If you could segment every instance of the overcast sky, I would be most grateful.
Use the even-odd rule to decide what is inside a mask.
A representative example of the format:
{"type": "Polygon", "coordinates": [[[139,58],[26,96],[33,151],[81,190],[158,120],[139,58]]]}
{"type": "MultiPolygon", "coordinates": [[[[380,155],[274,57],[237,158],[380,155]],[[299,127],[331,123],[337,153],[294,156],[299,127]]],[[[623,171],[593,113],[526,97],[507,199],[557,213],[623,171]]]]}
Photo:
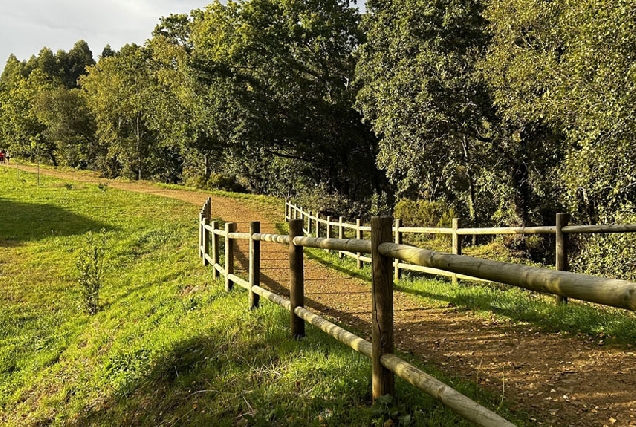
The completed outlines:
{"type": "Polygon", "coordinates": [[[86,40],[96,60],[107,43],[116,51],[127,43],[143,44],[149,38],[160,17],[176,13],[188,13],[194,9],[202,8],[213,0],[0,0],[0,73],[3,69],[7,59],[12,52],[21,60],[29,59],[32,54],[37,55],[44,46],[55,52],[61,49],[68,52],[78,40],[86,40]]]}

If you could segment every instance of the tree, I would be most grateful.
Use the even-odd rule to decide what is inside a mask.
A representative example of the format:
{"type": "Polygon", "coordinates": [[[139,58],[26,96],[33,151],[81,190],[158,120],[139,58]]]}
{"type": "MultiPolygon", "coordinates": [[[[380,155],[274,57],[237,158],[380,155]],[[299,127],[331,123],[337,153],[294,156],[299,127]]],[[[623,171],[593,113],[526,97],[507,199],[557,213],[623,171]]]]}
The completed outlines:
{"type": "Polygon", "coordinates": [[[67,53],[63,51],[58,51],[57,56],[57,60],[59,65],[63,86],[69,89],[78,88],[78,81],[79,77],[86,74],[86,68],[95,64],[91,51],[88,45],[84,40],[77,41],[73,48],[67,53]]]}
{"type": "Polygon", "coordinates": [[[42,133],[44,139],[51,142],[57,155],[57,161],[64,165],[77,168],[96,168],[95,160],[98,156],[97,147],[95,136],[96,126],[93,116],[86,103],[86,99],[82,97],[80,89],[68,89],[58,86],[40,92],[35,101],[33,108],[38,119],[45,127],[42,133]]]}
{"type": "Polygon", "coordinates": [[[564,203],[592,224],[602,215],[611,222],[613,213],[636,197],[636,176],[632,170],[636,155],[632,147],[636,129],[636,120],[632,110],[636,100],[633,57],[636,45],[636,34],[631,30],[636,23],[636,13],[631,2],[594,0],[554,2],[545,0],[522,0],[504,1],[496,0],[491,3],[487,16],[491,23],[493,42],[484,64],[497,104],[503,116],[522,127],[540,126],[563,139],[566,145],[550,154],[563,158],[559,171],[564,203]]]}
{"type": "Polygon", "coordinates": [[[33,106],[41,92],[53,86],[42,71],[35,69],[26,78],[20,69],[26,68],[26,63],[11,62],[2,77],[3,95],[3,101],[1,105],[0,118],[4,135],[4,139],[8,144],[8,148],[13,156],[28,157],[33,161],[42,154],[46,154],[53,164],[57,164],[54,146],[43,138],[43,133],[46,129],[45,124],[40,121],[33,106]]]}
{"type": "Polygon", "coordinates": [[[28,61],[20,62],[13,54],[8,60],[0,82],[0,92],[3,98],[0,120],[3,124],[4,139],[9,142],[9,147],[14,155],[32,158],[44,154],[52,164],[57,166],[61,157],[63,163],[75,166],[79,162],[78,153],[83,150],[77,147],[92,139],[90,135],[93,130],[90,119],[79,98],[67,90],[76,87],[78,76],[85,73],[85,66],[92,63],[92,58],[87,44],[80,40],[68,54],[60,49],[56,55],[49,48],[43,48],[37,56],[32,56],[28,61]]]}
{"type": "Polygon", "coordinates": [[[133,44],[124,46],[117,56],[103,58],[94,66],[88,68],[88,75],[81,77],[80,82],[84,96],[95,118],[97,129],[97,137],[103,157],[99,159],[100,170],[107,175],[116,176],[120,174],[141,179],[148,176],[146,161],[152,151],[155,136],[148,127],[145,117],[148,109],[149,91],[152,84],[148,63],[149,59],[148,52],[142,47],[133,44]]]}
{"type": "MultiPolygon", "coordinates": [[[[352,108],[356,91],[352,84],[354,68],[353,53],[362,36],[358,29],[358,14],[345,0],[317,0],[302,2],[287,0],[254,0],[244,3],[228,2],[226,6],[216,1],[204,11],[195,15],[192,28],[193,54],[192,67],[199,83],[207,89],[205,109],[209,107],[208,134],[218,136],[218,143],[230,149],[245,174],[249,187],[261,191],[273,184],[265,179],[267,165],[258,158],[272,156],[304,164],[306,184],[323,182],[333,191],[348,195],[361,194],[374,177],[373,159],[376,141],[368,128],[360,123],[361,117],[352,108]]],[[[294,184],[286,179],[287,186],[294,184]]]]}
{"type": "Polygon", "coordinates": [[[406,197],[430,199],[444,198],[461,205],[475,222],[479,211],[477,182],[487,166],[493,163],[489,158],[496,134],[496,120],[485,82],[475,68],[475,64],[487,47],[488,40],[482,15],[483,3],[477,0],[460,2],[453,0],[384,0],[368,2],[364,25],[367,32],[367,42],[360,47],[356,77],[362,86],[357,99],[357,106],[380,139],[380,148],[377,163],[398,186],[399,193],[406,197]]]}

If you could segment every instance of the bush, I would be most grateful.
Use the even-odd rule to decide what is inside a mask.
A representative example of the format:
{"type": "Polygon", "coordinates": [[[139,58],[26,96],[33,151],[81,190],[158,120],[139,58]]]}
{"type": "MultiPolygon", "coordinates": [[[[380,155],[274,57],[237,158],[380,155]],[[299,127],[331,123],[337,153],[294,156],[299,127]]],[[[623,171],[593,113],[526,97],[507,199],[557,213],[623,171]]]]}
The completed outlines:
{"type": "MultiPolygon", "coordinates": [[[[636,235],[632,233],[605,234],[575,235],[571,237],[571,245],[573,254],[570,261],[570,268],[573,272],[636,281],[636,235]]],[[[607,224],[611,223],[622,224],[636,224],[636,216],[631,205],[626,205],[620,211],[604,217],[600,223],[607,224]]]]}
{"type": "Polygon", "coordinates": [[[78,282],[80,286],[83,304],[87,312],[92,315],[99,311],[99,293],[102,283],[103,262],[105,251],[103,243],[100,245],[93,233],[89,232],[84,246],[80,248],[76,264],[78,272],[78,282]]]}
{"type": "Polygon", "coordinates": [[[424,227],[452,227],[452,220],[455,216],[454,209],[442,201],[436,201],[420,200],[416,201],[408,200],[400,200],[396,205],[394,209],[394,217],[401,219],[403,226],[424,227]]]}

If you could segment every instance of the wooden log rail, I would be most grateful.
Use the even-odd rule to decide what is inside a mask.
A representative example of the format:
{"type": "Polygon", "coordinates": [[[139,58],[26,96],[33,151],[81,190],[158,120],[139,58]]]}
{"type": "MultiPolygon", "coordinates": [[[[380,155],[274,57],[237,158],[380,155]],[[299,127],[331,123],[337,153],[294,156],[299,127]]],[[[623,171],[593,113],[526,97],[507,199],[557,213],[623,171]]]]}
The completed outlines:
{"type": "Polygon", "coordinates": [[[249,309],[257,308],[259,299],[264,298],[283,307],[291,313],[290,321],[291,336],[297,340],[305,335],[304,322],[312,324],[357,351],[372,359],[372,396],[374,400],[386,394],[394,395],[394,374],[399,376],[443,403],[465,418],[480,426],[489,427],[501,426],[510,427],[515,425],[395,355],[393,340],[393,288],[391,259],[379,251],[382,245],[391,240],[391,218],[374,218],[371,228],[371,241],[360,239],[338,239],[302,236],[304,219],[290,217],[296,216],[296,210],[286,208],[286,219],[290,219],[290,235],[285,236],[260,233],[260,223],[250,223],[250,233],[237,233],[235,223],[226,223],[224,232],[218,229],[218,223],[211,220],[211,205],[208,200],[206,207],[200,214],[199,241],[199,252],[205,264],[212,266],[214,273],[225,276],[226,290],[231,290],[233,283],[245,288],[249,291],[249,309]],[[303,247],[309,247],[359,253],[371,253],[373,266],[372,303],[372,342],[367,341],[304,308],[303,247]],[[260,250],[257,245],[262,241],[289,244],[290,266],[290,300],[260,287],[260,250]],[[250,240],[248,281],[233,273],[233,258],[234,240],[250,240]],[[225,238],[225,265],[220,265],[218,255],[208,254],[206,250],[218,251],[218,237],[225,238]]]}
{"type": "Polygon", "coordinates": [[[426,267],[435,268],[519,287],[540,292],[553,294],[624,309],[636,311],[636,283],[625,280],[605,278],[549,269],[488,260],[466,256],[449,254],[388,242],[380,245],[380,254],[426,267]]]}
{"type": "MultiPolygon", "coordinates": [[[[431,234],[452,235],[451,252],[457,255],[461,254],[463,236],[472,235],[507,235],[552,234],[556,235],[555,244],[555,267],[557,271],[568,271],[568,234],[614,233],[631,233],[636,232],[636,224],[612,225],[569,225],[569,214],[558,213],[556,217],[556,226],[510,227],[460,228],[458,218],[453,220],[453,227],[404,227],[397,218],[392,228],[395,243],[401,244],[405,234],[431,234]]],[[[318,215],[312,216],[310,212],[287,201],[285,207],[285,220],[297,218],[324,224],[326,229],[337,226],[339,238],[343,238],[346,230],[353,230],[357,239],[362,239],[363,233],[370,231],[370,227],[362,225],[362,220],[356,219],[356,224],[347,224],[341,216],[337,221],[323,220],[318,215]]],[[[492,281],[485,278],[452,272],[448,270],[419,265],[408,262],[402,262],[395,260],[393,264],[394,276],[397,281],[401,276],[401,272],[405,270],[450,277],[455,281],[459,279],[478,281],[492,281]]],[[[360,251],[341,250],[338,254],[341,258],[345,256],[356,259],[358,268],[362,268],[365,262],[371,264],[371,258],[363,256],[360,251]]],[[[567,297],[556,294],[556,301],[560,303],[567,302],[567,297]]]]}

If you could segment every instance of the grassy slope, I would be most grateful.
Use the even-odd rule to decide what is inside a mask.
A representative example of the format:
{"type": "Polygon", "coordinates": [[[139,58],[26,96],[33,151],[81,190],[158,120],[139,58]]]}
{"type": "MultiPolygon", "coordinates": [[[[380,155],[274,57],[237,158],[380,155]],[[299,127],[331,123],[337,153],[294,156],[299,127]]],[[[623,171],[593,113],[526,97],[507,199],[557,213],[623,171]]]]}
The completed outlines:
{"type": "Polygon", "coordinates": [[[246,310],[246,294],[240,290],[227,294],[211,278],[210,270],[202,268],[196,254],[196,220],[199,208],[181,202],[42,177],[39,188],[33,175],[0,168],[0,392],[0,423],[7,426],[51,425],[381,425],[390,418],[404,425],[465,425],[462,421],[414,389],[399,382],[400,406],[385,402],[369,406],[370,378],[369,361],[310,327],[307,339],[299,342],[288,339],[288,313],[266,301],[258,311],[246,310]],[[88,231],[98,232],[105,240],[107,259],[101,298],[103,309],[94,317],[83,313],[75,268],[78,251],[85,244],[88,231]]]}

